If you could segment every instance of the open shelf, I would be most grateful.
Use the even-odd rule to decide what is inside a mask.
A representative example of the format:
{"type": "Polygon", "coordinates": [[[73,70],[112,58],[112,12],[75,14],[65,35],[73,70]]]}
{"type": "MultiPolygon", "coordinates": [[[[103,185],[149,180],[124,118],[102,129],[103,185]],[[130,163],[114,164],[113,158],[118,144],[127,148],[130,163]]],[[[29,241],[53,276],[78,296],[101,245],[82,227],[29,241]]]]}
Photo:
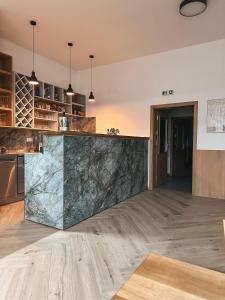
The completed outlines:
{"type": "Polygon", "coordinates": [[[63,106],[69,106],[72,104],[68,103],[67,103],[59,101],[54,100],[41,97],[35,96],[35,100],[37,101],[37,100],[45,102],[57,104],[63,106]]]}
{"type": "Polygon", "coordinates": [[[0,70],[0,74],[2,74],[12,76],[12,73],[8,71],[1,69],[0,70]]]}
{"type": "Polygon", "coordinates": [[[6,54],[2,53],[0,53],[0,127],[12,127],[13,125],[13,115],[12,111],[13,105],[13,87],[12,66],[12,57],[6,54]]]}
{"type": "Polygon", "coordinates": [[[12,112],[12,109],[11,108],[1,107],[0,105],[0,111],[7,111],[12,112]]]}
{"type": "Polygon", "coordinates": [[[76,103],[72,102],[72,105],[83,107],[85,107],[85,105],[84,104],[76,103]]]}
{"type": "MultiPolygon", "coordinates": [[[[67,115],[65,116],[72,117],[78,117],[83,118],[86,116],[82,116],[69,113],[65,113],[67,115]]],[[[61,112],[58,114],[60,115],[64,114],[61,112]]]]}
{"type": "Polygon", "coordinates": [[[0,92],[8,93],[11,94],[12,92],[12,90],[7,89],[0,87],[0,92]]]}
{"type": "Polygon", "coordinates": [[[58,113],[58,111],[50,110],[51,109],[46,109],[35,107],[34,106],[34,110],[48,113],[58,113]]]}
{"type": "Polygon", "coordinates": [[[34,127],[35,129],[44,130],[48,130],[57,131],[58,129],[58,121],[53,120],[49,120],[40,118],[36,118],[35,116],[34,121],[34,127]]]}
{"type": "Polygon", "coordinates": [[[34,117],[35,120],[38,120],[48,122],[58,122],[58,120],[44,118],[43,116],[43,118],[39,117],[34,117]]]}

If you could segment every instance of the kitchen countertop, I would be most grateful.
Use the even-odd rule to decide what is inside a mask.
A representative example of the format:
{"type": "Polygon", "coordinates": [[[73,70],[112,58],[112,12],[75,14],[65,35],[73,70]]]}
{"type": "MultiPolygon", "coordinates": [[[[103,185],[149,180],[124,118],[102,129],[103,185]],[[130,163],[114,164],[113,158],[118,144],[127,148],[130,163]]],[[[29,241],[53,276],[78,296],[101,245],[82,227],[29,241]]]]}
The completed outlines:
{"type": "Polygon", "coordinates": [[[8,157],[12,156],[10,157],[24,156],[24,154],[31,153],[37,153],[35,152],[28,152],[21,150],[13,150],[15,151],[11,150],[9,150],[4,153],[0,153],[0,158],[8,157]]]}
{"type": "Polygon", "coordinates": [[[96,133],[92,133],[78,132],[72,131],[58,132],[54,132],[45,131],[41,132],[42,135],[53,136],[87,136],[98,137],[115,138],[132,139],[149,139],[149,137],[130,136],[120,135],[112,135],[96,133]]]}

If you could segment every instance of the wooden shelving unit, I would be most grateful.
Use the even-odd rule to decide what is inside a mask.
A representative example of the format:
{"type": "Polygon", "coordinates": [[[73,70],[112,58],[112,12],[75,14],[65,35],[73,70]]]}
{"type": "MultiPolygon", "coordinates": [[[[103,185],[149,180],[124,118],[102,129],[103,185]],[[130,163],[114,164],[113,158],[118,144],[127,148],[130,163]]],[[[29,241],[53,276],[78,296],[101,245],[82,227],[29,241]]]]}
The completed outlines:
{"type": "Polygon", "coordinates": [[[12,57],[6,54],[0,52],[0,127],[9,127],[13,126],[13,85],[12,66],[12,57]]]}
{"type": "Polygon", "coordinates": [[[73,118],[81,118],[86,116],[86,103],[84,95],[78,94],[72,97],[66,95],[66,90],[62,88],[43,82],[39,82],[39,85],[34,87],[30,85],[28,81],[30,79],[25,75],[15,73],[15,121],[16,127],[21,127],[45,130],[49,130],[58,131],[58,118],[64,111],[73,121],[73,118]]]}
{"type": "Polygon", "coordinates": [[[66,91],[62,88],[43,82],[39,82],[39,85],[34,88],[34,103],[35,109],[34,128],[45,129],[57,131],[58,129],[58,119],[59,115],[65,111],[68,115],[72,113],[71,97],[66,96],[66,91]]]}

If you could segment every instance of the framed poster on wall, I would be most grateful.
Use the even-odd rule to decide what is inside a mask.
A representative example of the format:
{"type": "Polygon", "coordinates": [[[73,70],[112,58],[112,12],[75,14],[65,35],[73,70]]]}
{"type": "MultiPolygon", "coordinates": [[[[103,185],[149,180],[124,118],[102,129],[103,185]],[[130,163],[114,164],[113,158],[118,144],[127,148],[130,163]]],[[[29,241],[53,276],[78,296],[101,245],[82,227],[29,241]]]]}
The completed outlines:
{"type": "Polygon", "coordinates": [[[207,105],[207,132],[212,133],[225,133],[225,99],[216,99],[214,100],[208,100],[207,105]]]}

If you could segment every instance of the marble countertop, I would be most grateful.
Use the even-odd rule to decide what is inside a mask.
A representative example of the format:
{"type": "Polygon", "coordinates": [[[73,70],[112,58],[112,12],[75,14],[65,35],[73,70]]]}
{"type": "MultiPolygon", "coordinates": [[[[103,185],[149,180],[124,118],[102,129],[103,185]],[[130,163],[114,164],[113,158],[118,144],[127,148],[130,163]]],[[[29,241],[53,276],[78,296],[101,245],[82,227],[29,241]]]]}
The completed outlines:
{"type": "Polygon", "coordinates": [[[78,132],[73,131],[57,132],[44,131],[40,133],[43,135],[52,136],[86,136],[101,137],[114,138],[131,139],[149,139],[149,137],[130,136],[120,135],[112,135],[96,133],[92,133],[78,132]]]}
{"type": "Polygon", "coordinates": [[[31,154],[40,153],[38,152],[31,151],[31,152],[20,150],[9,150],[4,153],[0,153],[0,158],[3,158],[9,156],[7,157],[12,156],[12,157],[19,156],[24,156],[26,154],[31,154]]]}

